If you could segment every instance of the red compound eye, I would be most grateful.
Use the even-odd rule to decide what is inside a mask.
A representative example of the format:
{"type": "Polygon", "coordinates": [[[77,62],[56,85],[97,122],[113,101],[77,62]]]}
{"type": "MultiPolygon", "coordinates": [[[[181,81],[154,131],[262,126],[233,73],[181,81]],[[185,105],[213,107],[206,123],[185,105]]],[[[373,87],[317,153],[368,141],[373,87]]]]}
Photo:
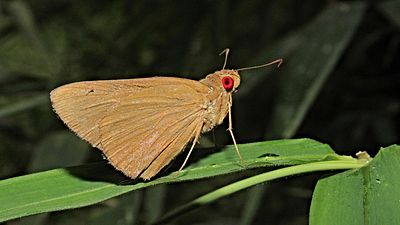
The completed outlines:
{"type": "Polygon", "coordinates": [[[234,82],[233,78],[229,76],[226,76],[222,78],[222,84],[225,90],[229,92],[230,91],[232,90],[234,86],[234,82]]]}

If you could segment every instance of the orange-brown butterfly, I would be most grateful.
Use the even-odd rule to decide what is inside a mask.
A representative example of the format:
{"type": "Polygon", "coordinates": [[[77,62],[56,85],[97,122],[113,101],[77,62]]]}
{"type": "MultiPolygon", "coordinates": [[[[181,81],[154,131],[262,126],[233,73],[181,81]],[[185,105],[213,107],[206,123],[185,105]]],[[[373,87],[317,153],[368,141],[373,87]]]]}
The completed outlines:
{"type": "Polygon", "coordinates": [[[114,80],[86,81],[68,84],[55,89],[49,94],[55,111],[68,127],[83,139],[102,151],[113,166],[132,179],[140,177],[146,180],[154,176],[184,149],[187,144],[192,141],[190,150],[181,168],[183,168],[201,134],[210,131],[216,126],[222,123],[227,114],[229,114],[229,130],[238,154],[241,159],[232,130],[231,110],[232,102],[232,94],[238,87],[240,83],[240,77],[238,71],[246,69],[256,68],[282,62],[282,58],[264,65],[234,70],[225,69],[229,49],[226,49],[223,69],[208,75],[200,81],[173,77],[158,77],[114,80]]]}

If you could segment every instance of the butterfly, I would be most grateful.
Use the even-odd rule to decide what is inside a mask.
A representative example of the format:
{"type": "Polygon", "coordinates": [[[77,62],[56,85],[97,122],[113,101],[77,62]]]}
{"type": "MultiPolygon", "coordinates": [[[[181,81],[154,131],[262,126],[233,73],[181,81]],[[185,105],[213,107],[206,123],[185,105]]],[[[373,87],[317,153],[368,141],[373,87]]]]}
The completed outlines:
{"type": "MultiPolygon", "coordinates": [[[[210,74],[198,81],[175,77],[158,77],[112,80],[85,81],[66,84],[51,91],[50,96],[53,108],[64,123],[81,138],[87,141],[94,147],[100,149],[111,164],[118,170],[132,179],[139,178],[147,180],[154,176],[182,151],[183,151],[188,143],[192,143],[187,156],[180,169],[184,167],[191,153],[201,134],[209,131],[223,122],[224,118],[229,114],[229,126],[228,130],[232,138],[240,160],[241,158],[232,130],[231,108],[232,104],[232,95],[237,89],[240,84],[240,76],[237,70],[225,69],[229,49],[226,49],[223,69],[210,74]]],[[[282,58],[261,66],[282,63],[282,58]]]]}

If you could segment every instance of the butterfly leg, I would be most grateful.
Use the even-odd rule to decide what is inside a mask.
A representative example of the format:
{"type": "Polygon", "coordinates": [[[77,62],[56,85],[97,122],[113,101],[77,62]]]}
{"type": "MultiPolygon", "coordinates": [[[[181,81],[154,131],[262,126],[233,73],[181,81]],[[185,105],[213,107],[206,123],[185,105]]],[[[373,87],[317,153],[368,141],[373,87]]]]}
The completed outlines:
{"type": "Polygon", "coordinates": [[[229,122],[229,126],[227,130],[228,130],[232,138],[234,145],[234,146],[239,157],[242,165],[244,165],[243,160],[243,159],[237,146],[235,138],[233,133],[232,118],[231,110],[232,102],[232,97],[230,94],[229,103],[228,116],[229,122]]]}
{"type": "Polygon", "coordinates": [[[198,129],[198,132],[197,130],[194,138],[190,149],[183,163],[179,169],[177,175],[178,176],[180,171],[183,169],[187,162],[194,148],[194,147],[198,141],[199,137],[200,137],[201,129],[198,129]]]}

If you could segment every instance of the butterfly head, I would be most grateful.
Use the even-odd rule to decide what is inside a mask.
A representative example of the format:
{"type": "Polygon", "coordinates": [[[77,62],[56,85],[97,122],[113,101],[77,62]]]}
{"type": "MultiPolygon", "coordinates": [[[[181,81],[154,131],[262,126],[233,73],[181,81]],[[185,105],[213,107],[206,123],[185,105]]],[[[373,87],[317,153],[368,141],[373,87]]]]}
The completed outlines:
{"type": "Polygon", "coordinates": [[[220,72],[219,70],[218,76],[220,80],[220,84],[222,85],[223,89],[229,93],[233,92],[237,89],[240,84],[240,77],[237,71],[235,70],[221,70],[220,72]]]}
{"type": "Polygon", "coordinates": [[[240,83],[240,77],[239,73],[235,70],[231,70],[223,69],[210,74],[200,81],[208,86],[212,87],[219,92],[229,93],[233,93],[238,87],[240,83]]]}

